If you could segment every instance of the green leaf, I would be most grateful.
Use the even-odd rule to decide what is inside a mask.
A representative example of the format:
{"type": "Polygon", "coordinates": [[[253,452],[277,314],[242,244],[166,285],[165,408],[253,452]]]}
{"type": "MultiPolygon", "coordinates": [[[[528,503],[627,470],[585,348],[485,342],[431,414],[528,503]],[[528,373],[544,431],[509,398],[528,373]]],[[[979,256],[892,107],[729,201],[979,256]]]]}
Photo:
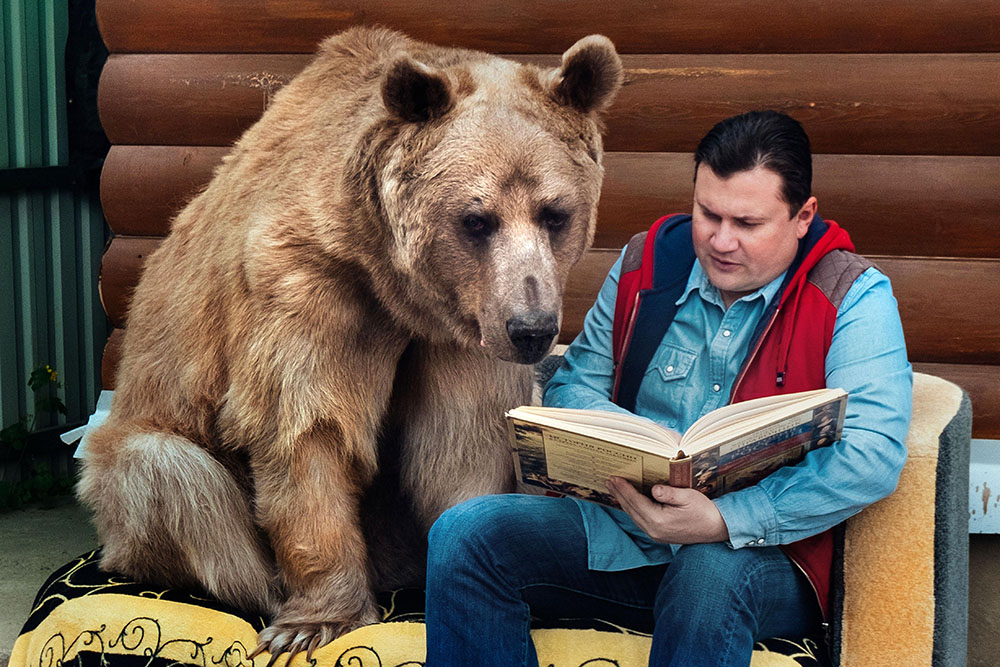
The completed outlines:
{"type": "Polygon", "coordinates": [[[63,386],[58,381],[58,372],[48,364],[45,364],[34,369],[29,376],[28,385],[33,391],[37,392],[50,384],[57,388],[63,386]]]}
{"type": "Polygon", "coordinates": [[[8,446],[15,451],[21,450],[25,445],[29,432],[26,424],[23,420],[14,423],[5,428],[0,431],[0,442],[8,446]]]}
{"type": "Polygon", "coordinates": [[[46,412],[57,412],[62,414],[66,414],[67,410],[62,400],[56,396],[51,396],[38,399],[35,403],[36,410],[46,412]]]}
{"type": "Polygon", "coordinates": [[[50,373],[45,366],[43,366],[33,370],[29,376],[28,385],[32,390],[37,392],[42,388],[47,385],[50,380],[50,373]]]}

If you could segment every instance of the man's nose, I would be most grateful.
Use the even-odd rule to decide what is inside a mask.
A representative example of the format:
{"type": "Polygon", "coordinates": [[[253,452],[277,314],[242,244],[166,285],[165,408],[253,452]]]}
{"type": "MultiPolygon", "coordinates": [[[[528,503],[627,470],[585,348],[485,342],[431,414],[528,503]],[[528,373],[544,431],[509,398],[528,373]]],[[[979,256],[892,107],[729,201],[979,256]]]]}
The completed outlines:
{"type": "Polygon", "coordinates": [[[737,233],[732,224],[726,221],[722,221],[719,225],[712,236],[711,241],[713,248],[719,252],[730,252],[736,250],[739,244],[737,233]]]}

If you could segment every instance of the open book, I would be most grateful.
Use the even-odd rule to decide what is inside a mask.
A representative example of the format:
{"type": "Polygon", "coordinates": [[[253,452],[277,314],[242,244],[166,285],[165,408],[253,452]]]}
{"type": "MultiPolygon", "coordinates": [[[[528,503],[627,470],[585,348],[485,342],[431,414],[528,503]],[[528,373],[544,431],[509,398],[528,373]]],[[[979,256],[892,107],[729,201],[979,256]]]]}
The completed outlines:
{"type": "Polygon", "coordinates": [[[648,496],[656,483],[695,488],[712,497],[752,485],[778,468],[800,461],[809,450],[835,443],[841,436],[848,394],[841,389],[833,388],[760,398],[724,406],[703,416],[682,434],[637,416],[605,411],[523,406],[507,412],[508,429],[515,452],[515,466],[520,483],[560,494],[567,494],[616,506],[612,496],[606,491],[605,482],[612,475],[626,478],[648,496]]]}

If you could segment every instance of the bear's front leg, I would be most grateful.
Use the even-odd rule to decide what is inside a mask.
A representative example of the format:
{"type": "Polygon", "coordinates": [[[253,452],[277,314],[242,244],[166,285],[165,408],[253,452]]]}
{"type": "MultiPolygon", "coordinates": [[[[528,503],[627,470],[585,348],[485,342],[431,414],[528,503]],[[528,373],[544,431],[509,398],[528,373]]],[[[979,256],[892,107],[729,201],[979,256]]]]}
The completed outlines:
{"type": "Polygon", "coordinates": [[[272,661],[284,651],[292,655],[307,650],[310,658],[313,650],[358,627],[376,622],[380,619],[370,586],[366,547],[358,521],[358,500],[374,473],[374,460],[350,453],[352,448],[344,447],[342,427],[334,423],[320,423],[299,436],[286,457],[280,456],[254,461],[258,519],[269,535],[281,576],[285,599],[271,625],[260,633],[255,655],[265,650],[270,652],[272,661]]]}

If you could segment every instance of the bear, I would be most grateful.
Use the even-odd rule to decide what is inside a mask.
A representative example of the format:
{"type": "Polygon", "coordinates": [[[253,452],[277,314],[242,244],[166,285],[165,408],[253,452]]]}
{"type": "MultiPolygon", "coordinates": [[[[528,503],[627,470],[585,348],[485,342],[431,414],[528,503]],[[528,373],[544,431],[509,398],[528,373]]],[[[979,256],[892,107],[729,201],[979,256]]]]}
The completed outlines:
{"type": "Polygon", "coordinates": [[[379,620],[373,590],[422,581],[422,541],[442,510],[477,495],[511,491],[514,481],[503,411],[531,401],[534,365],[551,350],[560,328],[562,295],[571,269],[592,242],[603,173],[603,116],[623,84],[623,66],[612,43],[601,35],[586,36],[567,50],[556,68],[519,63],[481,52],[426,44],[385,28],[357,27],[323,40],[314,59],[276,94],[262,116],[235,144],[206,187],[179,212],[161,246],[149,256],[131,301],[109,419],[90,434],[76,494],[92,511],[103,547],[101,568],[162,585],[201,588],[227,604],[270,617],[254,653],[310,652],[346,632],[379,620]]]}

